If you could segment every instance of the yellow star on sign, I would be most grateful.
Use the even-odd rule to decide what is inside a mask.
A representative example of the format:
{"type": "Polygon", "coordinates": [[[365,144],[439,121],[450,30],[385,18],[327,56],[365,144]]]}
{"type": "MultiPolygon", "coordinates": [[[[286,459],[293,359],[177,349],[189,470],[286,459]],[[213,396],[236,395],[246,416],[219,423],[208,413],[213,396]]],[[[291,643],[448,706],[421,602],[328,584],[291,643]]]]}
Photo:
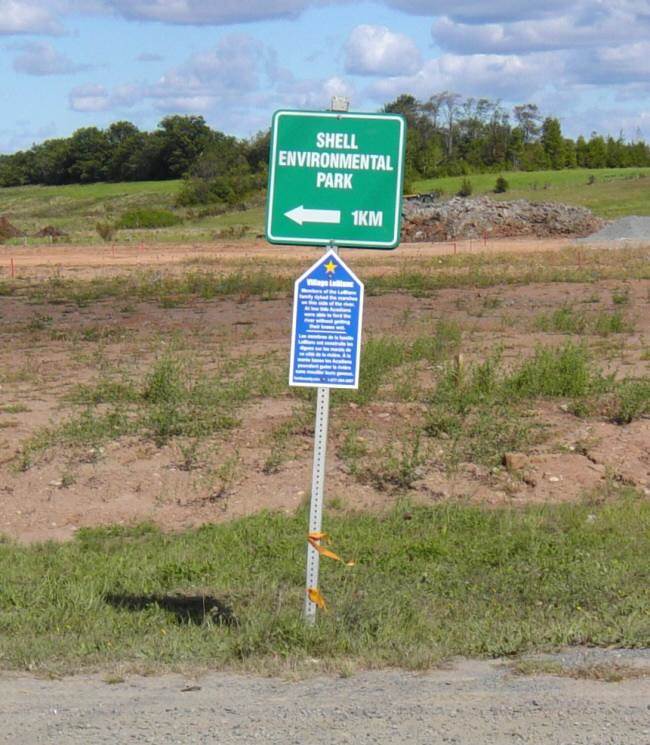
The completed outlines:
{"type": "Polygon", "coordinates": [[[333,274],[337,266],[330,258],[330,261],[326,264],[325,265],[326,272],[329,274],[333,274]]]}

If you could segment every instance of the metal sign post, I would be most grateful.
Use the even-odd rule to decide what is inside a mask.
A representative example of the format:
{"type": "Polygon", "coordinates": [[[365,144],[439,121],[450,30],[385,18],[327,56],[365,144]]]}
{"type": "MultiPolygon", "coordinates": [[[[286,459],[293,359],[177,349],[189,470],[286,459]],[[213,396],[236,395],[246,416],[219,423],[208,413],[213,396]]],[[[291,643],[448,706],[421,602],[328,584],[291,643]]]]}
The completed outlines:
{"type": "MultiPolygon", "coordinates": [[[[320,385],[317,389],[317,399],[314,438],[314,453],[312,475],[312,483],[310,503],[309,534],[320,533],[322,529],[322,518],[324,502],[324,487],[329,416],[330,388],[320,385]]],[[[307,551],[307,559],[304,616],[307,623],[313,625],[316,619],[317,605],[309,598],[309,589],[319,587],[319,575],[320,553],[308,542],[307,551]]],[[[338,247],[333,243],[329,249],[338,255],[338,247]]]]}
{"type": "MultiPolygon", "coordinates": [[[[314,441],[314,453],[309,523],[309,533],[320,533],[322,529],[322,518],[324,499],[324,488],[329,412],[330,392],[329,388],[321,386],[317,388],[317,402],[314,441]]],[[[317,606],[309,597],[309,592],[312,588],[317,589],[319,585],[319,573],[320,553],[308,542],[304,615],[306,622],[310,624],[315,623],[317,606]]]]}
{"type": "MultiPolygon", "coordinates": [[[[360,340],[364,290],[363,285],[340,257],[336,246],[331,243],[324,255],[295,282],[290,367],[290,385],[317,387],[317,408],[316,412],[309,534],[320,534],[322,526],[326,454],[329,412],[330,388],[357,388],[360,362],[360,340]]],[[[305,618],[308,623],[314,623],[317,607],[309,593],[318,590],[320,554],[310,541],[308,545],[306,583],[305,618]]]]}
{"type": "Polygon", "coordinates": [[[330,112],[280,111],[274,115],[271,136],[266,223],[266,238],[272,244],[326,246],[326,253],[295,282],[289,382],[292,386],[317,387],[317,396],[304,615],[306,623],[314,624],[318,605],[324,606],[318,589],[320,554],[318,548],[322,525],[330,388],[358,389],[364,286],[339,256],[338,246],[383,249],[395,248],[399,244],[406,135],[406,122],[400,115],[348,113],[348,101],[335,100],[330,112]]]}

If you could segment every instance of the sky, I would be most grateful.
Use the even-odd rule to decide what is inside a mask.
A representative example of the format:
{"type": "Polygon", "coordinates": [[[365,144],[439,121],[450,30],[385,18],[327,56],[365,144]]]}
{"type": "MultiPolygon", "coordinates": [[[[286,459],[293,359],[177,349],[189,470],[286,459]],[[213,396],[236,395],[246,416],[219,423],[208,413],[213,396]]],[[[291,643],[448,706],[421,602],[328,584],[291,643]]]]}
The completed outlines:
{"type": "Polygon", "coordinates": [[[544,114],[559,117],[566,135],[598,133],[650,140],[650,0],[456,0],[452,3],[437,0],[71,0],[0,0],[0,152],[12,152],[51,137],[66,136],[82,126],[101,126],[126,119],[145,129],[154,129],[163,116],[176,113],[202,115],[213,128],[245,138],[267,128],[276,109],[325,109],[334,94],[349,97],[353,111],[375,111],[404,92],[424,100],[447,89],[465,96],[499,99],[506,109],[521,103],[536,103],[544,114]]]}

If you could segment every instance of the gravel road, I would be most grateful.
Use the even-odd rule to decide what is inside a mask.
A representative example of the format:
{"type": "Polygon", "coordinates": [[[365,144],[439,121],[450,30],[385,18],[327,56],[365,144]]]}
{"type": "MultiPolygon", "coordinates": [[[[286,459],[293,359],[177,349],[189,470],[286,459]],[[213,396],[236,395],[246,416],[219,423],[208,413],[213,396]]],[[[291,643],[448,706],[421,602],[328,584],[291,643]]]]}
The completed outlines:
{"type": "MultiPolygon", "coordinates": [[[[0,742],[25,745],[40,743],[99,745],[106,743],[215,743],[350,744],[453,743],[460,745],[502,745],[522,742],[538,745],[648,745],[650,741],[650,677],[611,683],[546,676],[522,677],[512,675],[501,661],[460,661],[452,667],[421,675],[397,671],[366,672],[349,678],[313,678],[297,682],[230,674],[209,674],[194,682],[177,675],[129,678],[123,683],[109,685],[98,676],[77,676],[54,682],[20,674],[0,673],[0,742]]],[[[571,664],[597,653],[599,659],[649,666],[650,652],[572,652],[560,658],[571,664]]]]}

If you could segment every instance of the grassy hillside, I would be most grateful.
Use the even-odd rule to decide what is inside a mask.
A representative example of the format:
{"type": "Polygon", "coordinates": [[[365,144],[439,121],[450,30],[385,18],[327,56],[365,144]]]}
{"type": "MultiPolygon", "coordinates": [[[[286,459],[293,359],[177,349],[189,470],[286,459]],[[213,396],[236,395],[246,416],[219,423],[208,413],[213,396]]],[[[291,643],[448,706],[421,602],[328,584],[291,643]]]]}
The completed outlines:
{"type": "MultiPolygon", "coordinates": [[[[219,237],[255,236],[263,232],[264,209],[261,195],[257,206],[247,210],[220,214],[218,209],[209,208],[179,209],[174,206],[181,181],[75,185],[55,187],[21,187],[0,189],[0,215],[4,215],[27,236],[9,242],[41,243],[44,239],[34,237],[35,233],[48,225],[53,225],[68,234],[67,243],[103,243],[95,227],[98,222],[115,223],[127,212],[137,209],[170,210],[182,218],[182,223],[169,227],[150,230],[122,229],[117,232],[114,240],[121,242],[192,242],[209,241],[219,237]]],[[[603,217],[612,218],[630,214],[650,215],[650,168],[578,170],[505,173],[511,188],[503,195],[492,194],[497,174],[480,174],[469,177],[476,195],[486,193],[498,199],[524,198],[535,201],[555,201],[584,205],[603,217]]],[[[415,182],[414,189],[421,193],[437,189],[448,195],[454,195],[460,187],[462,176],[415,182]]]]}
{"type": "MultiPolygon", "coordinates": [[[[493,194],[497,174],[477,174],[468,177],[472,184],[474,195],[487,194],[496,199],[527,199],[533,201],[548,201],[582,205],[591,209],[600,216],[611,219],[631,214],[650,215],[650,168],[629,168],[625,169],[579,169],[560,171],[514,172],[504,174],[511,188],[504,194],[493,194]]],[[[449,177],[415,182],[414,189],[418,194],[438,189],[448,195],[457,194],[464,177],[449,177]]]]}
{"type": "Polygon", "coordinates": [[[65,242],[82,243],[103,243],[94,226],[99,222],[115,223],[128,211],[140,209],[172,211],[183,219],[183,223],[167,228],[148,230],[118,230],[115,240],[121,242],[157,241],[174,242],[213,240],[220,231],[231,229],[237,234],[247,228],[250,235],[261,232],[263,222],[263,207],[223,214],[205,214],[212,210],[176,209],[175,202],[181,180],[123,183],[105,183],[46,187],[32,186],[0,189],[0,214],[8,217],[13,224],[26,234],[26,238],[15,239],[7,243],[42,242],[42,238],[35,238],[34,234],[47,225],[53,225],[69,235],[65,242]]]}

